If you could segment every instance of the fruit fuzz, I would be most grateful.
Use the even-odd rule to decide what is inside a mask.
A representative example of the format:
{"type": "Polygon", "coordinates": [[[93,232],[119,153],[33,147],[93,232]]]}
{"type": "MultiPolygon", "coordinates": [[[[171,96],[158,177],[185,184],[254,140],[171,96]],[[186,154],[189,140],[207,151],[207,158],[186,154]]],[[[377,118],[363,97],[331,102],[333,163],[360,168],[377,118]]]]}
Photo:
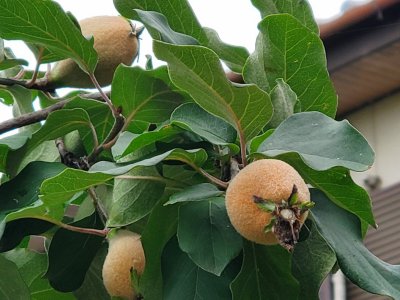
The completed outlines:
{"type": "Polygon", "coordinates": [[[103,264],[102,275],[104,285],[107,291],[111,296],[120,297],[124,299],[133,300],[136,294],[131,282],[131,272],[136,271],[139,276],[143,273],[145,265],[145,259],[144,252],[140,238],[140,235],[127,230],[118,230],[110,239],[108,253],[103,264]]]}
{"type": "MultiPolygon", "coordinates": [[[[111,84],[114,73],[119,64],[131,65],[138,53],[138,39],[143,30],[143,27],[135,29],[129,21],[119,16],[97,16],[85,19],[79,22],[82,33],[85,37],[93,36],[94,40],[94,48],[98,55],[98,63],[95,71],[95,75],[97,80],[101,86],[106,86],[111,84]]],[[[79,67],[72,59],[66,59],[56,63],[47,75],[47,80],[42,82],[49,90],[61,87],[90,88],[95,88],[88,75],[83,71],[79,67]]]]}
{"type": "Polygon", "coordinates": [[[310,195],[308,188],[304,181],[294,168],[282,161],[273,159],[263,159],[254,162],[248,165],[235,176],[230,183],[226,193],[226,206],[229,218],[232,224],[237,231],[248,240],[261,244],[269,245],[279,243],[287,249],[291,251],[297,241],[298,233],[308,214],[307,210],[311,206],[310,195]]]}

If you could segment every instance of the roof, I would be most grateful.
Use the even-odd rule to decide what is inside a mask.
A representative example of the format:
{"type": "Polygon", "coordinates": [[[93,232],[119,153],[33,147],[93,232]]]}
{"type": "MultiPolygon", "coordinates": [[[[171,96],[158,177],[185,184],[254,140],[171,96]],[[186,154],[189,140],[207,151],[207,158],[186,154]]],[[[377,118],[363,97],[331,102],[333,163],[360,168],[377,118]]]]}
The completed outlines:
{"type": "Polygon", "coordinates": [[[339,97],[338,115],[343,116],[367,104],[381,99],[385,96],[400,90],[400,0],[377,0],[352,8],[336,19],[328,23],[320,25],[320,33],[325,45],[329,71],[339,97]]]}

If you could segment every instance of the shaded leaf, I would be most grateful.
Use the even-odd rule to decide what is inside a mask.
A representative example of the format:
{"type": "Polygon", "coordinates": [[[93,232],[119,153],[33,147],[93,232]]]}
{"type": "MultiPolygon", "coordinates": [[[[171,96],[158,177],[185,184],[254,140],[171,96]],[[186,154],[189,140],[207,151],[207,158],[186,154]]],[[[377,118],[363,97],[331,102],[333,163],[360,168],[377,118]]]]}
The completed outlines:
{"type": "Polygon", "coordinates": [[[327,199],[323,193],[317,190],[312,190],[311,198],[316,204],[312,211],[312,215],[319,230],[328,243],[336,253],[337,258],[340,268],[349,280],[363,289],[371,293],[392,297],[396,299],[400,297],[400,265],[391,265],[382,261],[371,253],[363,244],[361,234],[361,228],[359,219],[352,214],[340,208],[327,199]]]}
{"type": "Polygon", "coordinates": [[[246,82],[250,83],[254,83],[267,92],[270,92],[275,87],[277,79],[282,78],[291,88],[297,95],[301,104],[301,111],[319,111],[329,116],[334,117],[336,112],[337,102],[337,96],[327,70],[325,53],[323,44],[318,35],[312,32],[301,24],[297,19],[287,14],[269,15],[261,21],[258,26],[260,33],[257,39],[255,52],[249,57],[244,68],[243,75],[246,82]]]}
{"type": "Polygon", "coordinates": [[[69,293],[61,293],[53,289],[50,285],[47,279],[43,278],[47,268],[47,255],[34,252],[27,249],[16,249],[7,253],[5,256],[16,264],[23,279],[30,291],[30,295],[29,299],[34,300],[48,299],[67,300],[76,299],[69,293]]]}
{"type": "Polygon", "coordinates": [[[365,171],[372,165],[374,158],[374,153],[370,146],[363,136],[352,126],[346,120],[338,122],[318,112],[305,112],[293,115],[283,122],[259,147],[258,152],[268,156],[276,156],[281,154],[294,152],[298,154],[307,165],[316,170],[326,170],[333,167],[340,166],[357,171],[365,171]]]}
{"type": "MultiPolygon", "coordinates": [[[[52,287],[59,291],[66,292],[74,291],[80,287],[84,281],[85,275],[104,238],[96,235],[79,233],[60,228],[54,235],[50,244],[48,255],[49,263],[46,275],[52,287]]],[[[79,227],[101,229],[103,225],[96,213],[71,225],[79,227]]]]}
{"type": "Polygon", "coordinates": [[[177,203],[182,202],[199,201],[206,200],[213,197],[219,197],[224,192],[219,190],[215,185],[208,183],[200,183],[202,184],[192,185],[188,187],[183,190],[172,195],[169,199],[164,205],[168,205],[177,203]]]}
{"type": "Polygon", "coordinates": [[[164,207],[161,200],[158,205],[154,209],[150,215],[147,223],[141,237],[146,259],[146,266],[144,272],[141,276],[139,281],[140,287],[139,289],[145,298],[146,299],[163,299],[163,278],[161,268],[161,255],[166,244],[176,232],[178,213],[178,206],[172,206],[164,207]]]}
{"type": "Polygon", "coordinates": [[[299,243],[295,246],[292,261],[292,272],[295,278],[299,281],[300,291],[299,299],[316,300],[320,299],[319,294],[320,287],[324,280],[328,275],[330,273],[336,262],[336,257],[335,253],[318,231],[313,223],[309,222],[311,224],[311,228],[304,228],[301,230],[311,230],[306,240],[299,243]]]}
{"type": "Polygon", "coordinates": [[[272,106],[270,100],[269,95],[264,92],[254,85],[246,85],[240,86],[230,83],[226,78],[218,57],[214,52],[206,48],[197,46],[176,46],[167,44],[160,42],[154,42],[154,51],[157,57],[168,62],[171,79],[175,85],[188,92],[195,101],[205,110],[223,119],[235,127],[239,135],[248,140],[257,135],[269,120],[272,115],[272,106]]]}
{"type": "MultiPolygon", "coordinates": [[[[234,144],[236,141],[237,134],[234,128],[223,120],[214,116],[207,112],[197,105],[193,103],[186,103],[178,107],[172,114],[170,119],[171,123],[191,131],[204,138],[210,142],[217,145],[225,145],[234,144]]],[[[235,144],[230,146],[235,147],[235,144]]]]}
{"type": "Polygon", "coordinates": [[[25,144],[31,136],[32,135],[28,132],[21,132],[16,134],[0,139],[0,172],[7,172],[6,167],[8,154],[10,150],[16,150],[24,146],[25,144]]]}
{"type": "Polygon", "coordinates": [[[259,245],[246,241],[244,244],[244,255],[242,268],[239,274],[232,283],[231,287],[234,300],[272,299],[298,299],[299,287],[297,282],[291,273],[291,256],[282,246],[267,246],[259,245]]]}
{"type": "Polygon", "coordinates": [[[104,245],[98,252],[92,262],[87,272],[83,283],[79,289],[74,291],[74,295],[75,295],[77,299],[88,299],[107,300],[111,299],[105,288],[102,277],[102,269],[106,254],[107,254],[107,247],[104,245]]]}
{"type": "Polygon", "coordinates": [[[231,299],[231,292],[228,286],[237,273],[235,266],[229,267],[219,276],[214,275],[203,270],[193,263],[191,259],[186,254],[180,250],[176,239],[174,237],[167,245],[163,253],[162,262],[162,266],[164,282],[164,295],[163,299],[169,300],[184,299],[194,299],[198,300],[203,299],[217,300],[224,299],[231,299]]]}
{"type": "Polygon", "coordinates": [[[36,235],[41,234],[47,231],[52,228],[54,224],[47,221],[38,219],[30,218],[23,218],[7,222],[2,236],[0,240],[0,252],[8,251],[14,248],[20,244],[24,237],[31,235],[36,235]]]}
{"type": "Polygon", "coordinates": [[[0,0],[1,9],[0,16],[0,36],[9,40],[22,40],[47,47],[55,53],[65,58],[69,57],[75,60],[82,69],[87,72],[93,72],[97,63],[97,54],[93,47],[93,39],[87,40],[71,20],[58,3],[52,1],[32,0],[26,1],[0,0]]]}
{"type": "Polygon", "coordinates": [[[314,19],[312,9],[308,1],[302,0],[252,0],[252,4],[260,11],[262,18],[274,14],[286,13],[290,14],[296,18],[300,22],[310,30],[317,34],[319,33],[319,29],[317,24],[314,19]]]}
{"type": "Polygon", "coordinates": [[[30,293],[18,270],[16,265],[12,262],[8,260],[1,255],[0,256],[0,298],[6,300],[25,300],[30,298],[30,293]]]}
{"type": "Polygon", "coordinates": [[[149,214],[164,193],[165,183],[154,167],[138,167],[129,172],[122,178],[116,178],[114,181],[113,201],[107,225],[109,227],[119,227],[128,225],[137,221],[149,214]]]}
{"type": "Polygon", "coordinates": [[[240,252],[242,248],[242,238],[236,231],[231,224],[226,211],[225,204],[225,199],[220,197],[215,197],[199,202],[193,202],[180,206],[179,211],[178,231],[177,234],[180,248],[192,259],[195,264],[204,270],[219,276],[232,259],[236,257],[240,252]]]}
{"type": "MultiPolygon", "coordinates": [[[[0,186],[0,194],[2,197],[0,204],[0,225],[10,213],[14,213],[17,215],[7,219],[11,220],[18,217],[17,212],[21,210],[29,210],[30,206],[34,204],[38,201],[38,193],[41,183],[47,178],[54,176],[64,170],[65,166],[59,163],[51,163],[41,162],[37,161],[30,164],[16,177],[0,186]]],[[[49,214],[51,210],[50,207],[44,208],[44,207],[39,209],[44,215],[44,211],[48,210],[47,213],[49,214]]],[[[0,237],[4,231],[0,229],[0,237]]],[[[35,210],[35,207],[30,208],[35,210]]]]}

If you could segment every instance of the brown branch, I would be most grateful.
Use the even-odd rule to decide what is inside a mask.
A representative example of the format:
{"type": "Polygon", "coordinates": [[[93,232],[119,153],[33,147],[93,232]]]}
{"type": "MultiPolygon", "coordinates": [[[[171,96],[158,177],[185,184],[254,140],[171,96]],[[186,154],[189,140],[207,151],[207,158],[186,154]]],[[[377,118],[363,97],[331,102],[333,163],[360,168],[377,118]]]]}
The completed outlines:
{"type": "Polygon", "coordinates": [[[62,109],[70,100],[70,99],[60,101],[42,110],[36,111],[26,114],[20,116],[12,119],[10,119],[0,123],[0,134],[7,132],[11,130],[15,129],[32,124],[45,120],[50,113],[54,111],[62,109]]]}

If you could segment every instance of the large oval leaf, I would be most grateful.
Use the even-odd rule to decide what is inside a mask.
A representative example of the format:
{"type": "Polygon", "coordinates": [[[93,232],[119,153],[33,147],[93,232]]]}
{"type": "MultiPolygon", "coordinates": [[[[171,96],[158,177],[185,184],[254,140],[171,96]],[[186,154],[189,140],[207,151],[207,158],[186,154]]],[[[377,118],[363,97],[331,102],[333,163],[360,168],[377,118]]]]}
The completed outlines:
{"type": "MultiPolygon", "coordinates": [[[[52,239],[49,249],[48,255],[49,263],[46,276],[49,280],[52,287],[59,291],[66,292],[74,291],[80,287],[84,281],[85,275],[104,238],[99,236],[70,231],[62,228],[55,233],[52,239]]],[[[88,217],[77,222],[70,224],[79,227],[100,229],[104,226],[96,213],[88,217]]]]}
{"type": "Polygon", "coordinates": [[[286,13],[293,15],[298,20],[305,26],[318,35],[319,29],[317,24],[314,19],[312,10],[310,5],[308,1],[300,0],[251,0],[252,4],[259,10],[263,18],[269,15],[275,14],[286,13]]]}
{"type": "Polygon", "coordinates": [[[244,255],[242,268],[239,274],[232,283],[231,286],[233,296],[233,300],[273,299],[297,299],[299,291],[298,283],[291,274],[291,255],[284,249],[280,246],[269,246],[259,245],[246,241],[244,244],[244,255]]]}
{"type": "Polygon", "coordinates": [[[282,78],[291,88],[297,95],[301,104],[302,111],[320,111],[332,117],[335,116],[337,104],[337,96],[327,70],[325,53],[323,44],[318,35],[302,25],[297,19],[290,15],[286,14],[269,15],[261,21],[258,26],[260,33],[257,39],[255,52],[249,57],[244,68],[243,74],[246,82],[256,84],[265,91],[270,92],[276,84],[277,79],[282,78]]]}
{"type": "Polygon", "coordinates": [[[372,293],[391,297],[394,299],[400,299],[400,265],[391,265],[374,256],[363,244],[362,239],[360,222],[358,218],[352,214],[340,208],[327,199],[323,193],[317,190],[312,190],[311,198],[316,204],[312,211],[312,215],[320,232],[336,253],[339,265],[344,274],[354,283],[363,289],[372,293]]]}
{"type": "Polygon", "coordinates": [[[108,227],[121,227],[135,222],[147,215],[153,208],[160,199],[164,192],[165,183],[154,167],[140,167],[132,170],[123,176],[123,178],[116,178],[114,181],[114,185],[113,200],[109,217],[107,224],[108,227]]]}
{"type": "Polygon", "coordinates": [[[216,197],[186,204],[180,207],[179,212],[178,230],[177,234],[180,248],[189,255],[190,258],[201,268],[209,272],[219,276],[231,260],[238,255],[242,248],[242,239],[232,226],[230,222],[226,211],[224,198],[216,197]]]}
{"type": "Polygon", "coordinates": [[[256,85],[234,85],[227,80],[226,76],[218,57],[214,52],[209,49],[198,46],[178,46],[155,41],[154,44],[154,51],[157,57],[168,62],[171,79],[176,86],[189,93],[196,102],[205,110],[223,119],[235,127],[243,143],[258,134],[272,116],[272,106],[269,95],[261,90],[256,85]]]}
{"type": "Polygon", "coordinates": [[[8,260],[1,255],[0,256],[0,298],[6,300],[24,300],[30,298],[30,293],[28,288],[22,278],[18,270],[16,265],[12,262],[8,260]]]}
{"type": "Polygon", "coordinates": [[[346,120],[338,122],[319,112],[305,112],[296,114],[290,117],[279,126],[260,146],[258,151],[264,155],[273,157],[281,154],[293,152],[297,153],[307,165],[316,170],[326,170],[337,166],[341,166],[356,171],[365,171],[371,166],[374,160],[374,152],[363,136],[352,126],[346,120]]]}
{"type": "Polygon", "coordinates": [[[164,295],[163,299],[167,300],[186,299],[191,299],[195,300],[208,299],[212,300],[231,299],[231,292],[229,288],[229,284],[233,279],[237,272],[235,265],[231,265],[219,276],[206,272],[195,264],[185,253],[180,250],[176,239],[172,239],[167,245],[163,253],[162,262],[162,266],[164,282],[164,295]]]}
{"type": "Polygon", "coordinates": [[[93,39],[88,40],[84,37],[68,15],[64,12],[59,4],[53,1],[33,0],[0,0],[0,36],[6,39],[13,40],[21,40],[45,46],[55,53],[65,58],[69,57],[75,60],[84,72],[93,72],[96,66],[98,57],[96,52],[93,47],[93,39]]]}

